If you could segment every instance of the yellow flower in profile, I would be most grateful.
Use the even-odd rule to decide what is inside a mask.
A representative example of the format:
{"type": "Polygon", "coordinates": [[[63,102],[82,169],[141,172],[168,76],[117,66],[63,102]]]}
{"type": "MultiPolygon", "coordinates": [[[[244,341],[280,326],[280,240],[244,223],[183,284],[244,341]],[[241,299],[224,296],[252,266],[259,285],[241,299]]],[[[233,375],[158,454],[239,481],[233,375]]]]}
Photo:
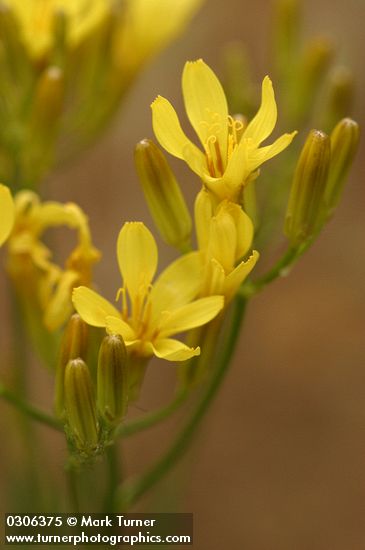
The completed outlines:
{"type": "Polygon", "coordinates": [[[23,42],[31,57],[37,59],[44,57],[52,47],[54,42],[55,20],[58,14],[62,13],[66,17],[67,33],[67,45],[72,48],[76,46],[97,28],[105,19],[111,8],[111,2],[104,0],[3,0],[2,4],[11,9],[18,23],[23,42]]]}
{"type": "Polygon", "coordinates": [[[5,185],[0,184],[0,246],[4,243],[9,236],[10,233],[14,224],[14,203],[9,189],[5,185]]]}
{"type": "Polygon", "coordinates": [[[195,218],[198,244],[201,255],[203,273],[201,295],[208,296],[214,294],[222,294],[225,298],[225,304],[229,303],[236,293],[243,282],[251,272],[259,258],[259,253],[255,250],[245,259],[252,248],[252,243],[254,232],[252,221],[239,205],[226,200],[222,201],[217,205],[210,192],[202,189],[195,200],[195,218]]]}
{"type": "Polygon", "coordinates": [[[91,284],[92,272],[92,267],[99,259],[100,253],[93,247],[87,218],[80,208],[74,203],[68,203],[64,204],[52,201],[40,202],[39,198],[35,193],[28,191],[21,191],[15,197],[15,218],[13,230],[7,242],[8,254],[8,270],[18,289],[24,298],[32,300],[40,307],[45,325],[49,330],[54,330],[64,323],[72,313],[71,291],[73,287],[82,284],[91,284]],[[61,267],[53,261],[51,250],[41,241],[47,228],[65,226],[77,231],[78,237],[78,243],[66,260],[65,267],[61,267]]]}
{"type": "Polygon", "coordinates": [[[160,96],[152,103],[153,129],[159,142],[168,152],[176,157],[184,160],[203,182],[220,200],[226,199],[237,201],[243,186],[263,163],[282,152],[291,142],[296,133],[284,134],[270,145],[260,146],[271,134],[277,122],[277,108],[271,80],[266,75],[262,84],[262,99],[260,108],[254,118],[246,125],[241,118],[235,118],[229,115],[225,93],[218,79],[212,70],[201,59],[194,62],[186,62],[182,78],[182,89],[187,115],[203,147],[203,151],[190,141],[183,131],[174,108],[168,100],[160,96]]]}
{"type": "Polygon", "coordinates": [[[84,321],[93,326],[104,327],[110,333],[121,334],[127,347],[138,356],[147,358],[153,355],[171,361],[183,361],[201,353],[199,347],[191,348],[176,339],[172,338],[173,334],[181,333],[208,323],[220,312],[224,304],[223,296],[213,296],[197,299],[201,284],[201,264],[199,254],[195,252],[182,256],[165,269],[152,285],[157,266],[158,254],[156,243],[151,233],[142,222],[128,222],[121,228],[117,243],[117,256],[123,282],[123,286],[118,293],[122,302],[121,311],[94,291],[85,287],[76,288],[73,293],[74,306],[84,321]]]}

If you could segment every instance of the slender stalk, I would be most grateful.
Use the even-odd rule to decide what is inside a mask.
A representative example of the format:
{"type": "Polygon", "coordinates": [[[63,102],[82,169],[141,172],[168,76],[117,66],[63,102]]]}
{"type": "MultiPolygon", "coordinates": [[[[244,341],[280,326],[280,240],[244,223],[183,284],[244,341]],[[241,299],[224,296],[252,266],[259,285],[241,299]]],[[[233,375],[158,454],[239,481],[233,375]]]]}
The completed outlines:
{"type": "Polygon", "coordinates": [[[119,465],[118,449],[115,443],[109,446],[106,451],[107,464],[108,468],[108,473],[107,488],[104,503],[104,513],[113,513],[117,512],[116,499],[116,492],[118,485],[120,472],[119,465]]]}
{"type": "Polygon", "coordinates": [[[0,398],[4,400],[18,409],[22,413],[23,413],[32,419],[54,429],[58,431],[63,431],[62,425],[57,419],[37,408],[27,403],[0,384],[0,398]]]}
{"type": "Polygon", "coordinates": [[[175,398],[167,405],[162,407],[159,409],[134,420],[132,420],[121,425],[116,429],[115,434],[116,437],[127,437],[134,434],[151,427],[166,419],[184,403],[190,392],[182,390],[177,393],[175,398]]]}
{"type": "Polygon", "coordinates": [[[209,380],[201,399],[192,415],[165,454],[144,474],[138,478],[122,485],[119,490],[118,499],[119,508],[128,509],[142,496],[150,489],[180,460],[187,449],[196,431],[204,417],[218,391],[226,373],[233,355],[238,338],[247,303],[246,299],[241,296],[237,296],[234,303],[229,329],[221,350],[217,359],[216,367],[209,380]]]}
{"type": "Polygon", "coordinates": [[[71,510],[74,513],[78,513],[80,510],[79,499],[77,487],[77,471],[73,464],[69,464],[67,468],[67,475],[69,495],[71,510]]]}
{"type": "Polygon", "coordinates": [[[243,285],[240,290],[241,296],[248,298],[253,296],[259,292],[269,284],[280,277],[286,276],[293,265],[308,249],[315,239],[315,237],[296,247],[289,247],[282,257],[274,266],[273,268],[257,280],[243,285]]]}

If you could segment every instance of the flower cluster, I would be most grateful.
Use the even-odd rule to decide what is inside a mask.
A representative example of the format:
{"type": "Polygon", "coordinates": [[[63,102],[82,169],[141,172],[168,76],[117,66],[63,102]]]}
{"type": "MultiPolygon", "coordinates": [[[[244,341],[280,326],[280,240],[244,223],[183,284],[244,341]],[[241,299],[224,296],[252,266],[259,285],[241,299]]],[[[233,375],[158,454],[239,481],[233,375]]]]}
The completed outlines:
{"type": "MultiPolygon", "coordinates": [[[[124,222],[118,236],[116,250],[121,279],[114,304],[97,292],[92,269],[101,256],[93,244],[87,216],[77,204],[42,200],[35,192],[22,189],[12,195],[8,187],[0,184],[0,245],[7,244],[7,270],[23,310],[39,320],[50,333],[63,329],[61,351],[56,371],[55,408],[57,419],[63,424],[71,451],[86,460],[110,446],[131,402],[138,400],[148,363],[154,357],[171,362],[185,363],[179,383],[184,393],[211,372],[231,303],[246,300],[288,269],[311,244],[334,212],[358,145],[360,128],[352,119],[341,119],[330,134],[312,129],[291,174],[292,184],[285,216],[284,233],[288,239],[287,252],[262,279],[248,281],[263,249],[257,237],[255,190],[262,166],[289,148],[297,132],[284,133],[267,144],[277,124],[278,111],[272,81],[267,75],[262,80],[260,105],[251,113],[230,114],[227,98],[219,79],[202,59],[186,62],[182,76],[182,91],[187,115],[200,143],[200,147],[185,134],[172,104],[160,95],[151,103],[153,131],[162,149],[186,163],[199,183],[191,215],[181,188],[161,149],[152,140],[144,139],[135,148],[136,167],[153,220],[163,240],[181,254],[157,275],[159,253],[154,235],[141,221],[124,222]],[[61,266],[44,236],[49,228],[66,227],[76,232],[78,242],[61,266]],[[87,325],[101,329],[89,347],[87,325]]],[[[8,131],[0,133],[1,170],[14,189],[35,186],[55,163],[82,149],[109,119],[142,65],[180,31],[201,0],[186,0],[176,3],[165,0],[83,0],[3,0],[0,10],[0,59],[4,79],[0,96],[0,114],[8,131]]],[[[269,199],[269,216],[263,216],[264,229],[271,216],[269,199]]],[[[231,332],[238,334],[238,324],[231,332]]]]}

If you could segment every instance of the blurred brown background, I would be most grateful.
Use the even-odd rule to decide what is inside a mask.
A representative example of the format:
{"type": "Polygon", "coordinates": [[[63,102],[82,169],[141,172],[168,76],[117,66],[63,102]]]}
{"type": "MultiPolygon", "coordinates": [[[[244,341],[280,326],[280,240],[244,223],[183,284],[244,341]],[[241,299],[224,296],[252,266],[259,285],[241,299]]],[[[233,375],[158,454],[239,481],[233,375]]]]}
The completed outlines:
{"type": "MultiPolygon", "coordinates": [[[[275,283],[252,302],[233,367],[184,465],[188,473],[181,468],[163,487],[168,494],[171,484],[182,493],[170,506],[195,513],[195,549],[200,550],[242,549],[249,550],[355,550],[365,548],[365,249],[364,244],[365,226],[364,145],[335,218],[313,248],[301,261],[288,279],[275,283]]],[[[203,57],[218,73],[221,68],[221,49],[227,40],[243,39],[249,48],[257,79],[261,79],[269,70],[271,1],[208,0],[184,36],[147,68],[128,97],[114,126],[94,148],[52,180],[47,190],[48,197],[78,202],[90,216],[94,239],[105,257],[96,271],[96,279],[105,296],[112,298],[119,283],[119,275],[115,259],[115,243],[118,230],[125,220],[142,220],[152,225],[133,168],[133,146],[140,138],[152,136],[149,104],[158,93],[171,99],[178,109],[182,108],[180,84],[181,71],[185,60],[203,57]]],[[[303,4],[305,32],[311,36],[322,29],[338,44],[340,56],[355,72],[358,88],[355,118],[364,123],[364,47],[363,28],[365,5],[364,0],[305,0],[303,4]]],[[[132,439],[126,446],[126,469],[135,473],[161,453],[175,429],[172,425],[132,439]]],[[[158,363],[150,367],[140,405],[142,410],[150,410],[169,399],[175,375],[170,365],[158,363]]],[[[16,436],[7,430],[8,407],[2,406],[2,457],[13,460],[14,468],[21,467],[21,457],[17,456],[16,436]]],[[[34,398],[46,405],[52,402],[50,377],[43,375],[42,382],[34,391],[34,398]]],[[[55,476],[62,463],[64,443],[61,437],[54,437],[49,444],[49,453],[53,448],[55,476]]],[[[198,184],[182,163],[173,162],[191,197],[198,184]]],[[[161,510],[157,493],[143,502],[161,510]]],[[[161,246],[161,266],[172,255],[161,246]]]]}

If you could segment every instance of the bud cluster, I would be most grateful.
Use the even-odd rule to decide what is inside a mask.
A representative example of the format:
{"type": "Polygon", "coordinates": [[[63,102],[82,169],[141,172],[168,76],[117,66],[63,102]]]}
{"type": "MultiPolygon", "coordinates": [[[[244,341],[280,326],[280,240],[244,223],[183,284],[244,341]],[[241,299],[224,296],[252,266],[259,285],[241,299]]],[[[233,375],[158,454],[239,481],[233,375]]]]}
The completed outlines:
{"type": "Polygon", "coordinates": [[[87,364],[87,325],[78,314],[74,314],[71,318],[64,333],[56,375],[55,404],[55,410],[58,417],[64,422],[66,432],[72,446],[79,453],[89,456],[98,453],[103,446],[112,436],[113,429],[122,419],[126,412],[128,398],[127,375],[127,354],[125,345],[121,336],[113,334],[105,336],[100,346],[95,383],[93,375],[87,364]]]}
{"type": "Polygon", "coordinates": [[[357,149],[360,134],[358,124],[349,118],[340,121],[329,136],[319,130],[312,130],[309,134],[298,161],[294,175],[285,221],[285,232],[294,247],[307,242],[315,237],[332,214],[339,201],[346,179],[357,149]]]}

